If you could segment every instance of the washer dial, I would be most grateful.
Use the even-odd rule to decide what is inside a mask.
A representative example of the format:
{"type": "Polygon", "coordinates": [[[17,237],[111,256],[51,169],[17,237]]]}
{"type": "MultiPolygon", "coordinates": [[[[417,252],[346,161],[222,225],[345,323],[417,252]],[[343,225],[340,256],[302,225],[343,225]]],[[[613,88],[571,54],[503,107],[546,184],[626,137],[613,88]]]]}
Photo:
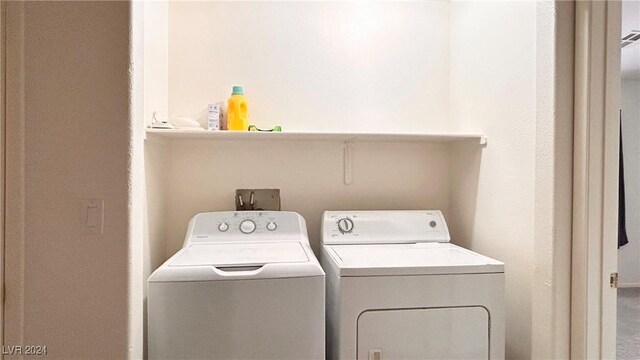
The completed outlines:
{"type": "Polygon", "coordinates": [[[345,218],[342,218],[337,221],[338,229],[339,230],[341,234],[350,233],[353,231],[354,225],[353,221],[349,218],[347,217],[343,217],[345,218]]]}
{"type": "Polygon", "coordinates": [[[256,224],[251,220],[243,220],[240,224],[240,226],[239,227],[241,232],[245,234],[249,234],[255,231],[256,227],[256,224]]]}

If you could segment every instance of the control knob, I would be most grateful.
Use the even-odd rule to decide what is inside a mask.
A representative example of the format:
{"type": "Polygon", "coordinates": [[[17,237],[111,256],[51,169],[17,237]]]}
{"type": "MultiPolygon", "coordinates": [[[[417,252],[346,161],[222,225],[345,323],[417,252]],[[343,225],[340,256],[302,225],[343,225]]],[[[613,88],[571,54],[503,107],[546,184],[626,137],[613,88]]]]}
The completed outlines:
{"type": "Polygon", "coordinates": [[[349,218],[348,217],[344,217],[344,218],[339,219],[337,223],[338,227],[338,230],[343,234],[347,233],[351,233],[353,231],[354,225],[353,221],[349,218]]]}
{"type": "Polygon", "coordinates": [[[251,220],[245,220],[241,222],[239,227],[241,232],[245,234],[249,234],[255,231],[256,227],[256,224],[251,220]]]}

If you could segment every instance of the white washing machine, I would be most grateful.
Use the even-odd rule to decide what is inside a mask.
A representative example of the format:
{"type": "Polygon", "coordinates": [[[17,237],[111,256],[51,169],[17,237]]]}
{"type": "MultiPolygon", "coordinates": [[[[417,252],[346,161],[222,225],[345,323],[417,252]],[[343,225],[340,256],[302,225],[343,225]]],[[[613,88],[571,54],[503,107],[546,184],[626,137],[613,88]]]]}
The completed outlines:
{"type": "Polygon", "coordinates": [[[324,213],[322,235],[323,247],[321,261],[327,275],[327,354],[329,359],[354,359],[371,360],[394,359],[503,359],[505,349],[504,276],[503,263],[451,244],[447,226],[441,211],[333,211],[324,213]]]}
{"type": "Polygon", "coordinates": [[[150,359],[325,359],[325,275],[309,245],[305,221],[300,215],[290,212],[251,211],[247,212],[219,212],[198,214],[190,221],[183,248],[156,270],[148,279],[148,353],[150,359]]]}

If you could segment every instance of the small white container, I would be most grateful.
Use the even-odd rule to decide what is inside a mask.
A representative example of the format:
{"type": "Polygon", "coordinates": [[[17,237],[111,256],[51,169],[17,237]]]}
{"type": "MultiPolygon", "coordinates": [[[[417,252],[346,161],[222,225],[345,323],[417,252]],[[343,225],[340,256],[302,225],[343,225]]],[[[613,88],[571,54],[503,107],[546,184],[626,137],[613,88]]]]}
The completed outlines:
{"type": "Polygon", "coordinates": [[[221,130],[222,108],[222,103],[208,103],[208,109],[207,124],[208,130],[214,131],[221,130]]]}

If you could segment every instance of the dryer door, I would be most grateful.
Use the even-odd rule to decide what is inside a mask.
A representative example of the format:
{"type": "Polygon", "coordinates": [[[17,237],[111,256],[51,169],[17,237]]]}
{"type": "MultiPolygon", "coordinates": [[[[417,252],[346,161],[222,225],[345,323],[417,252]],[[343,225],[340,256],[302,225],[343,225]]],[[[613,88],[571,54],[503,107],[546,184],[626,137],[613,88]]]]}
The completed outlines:
{"type": "Polygon", "coordinates": [[[409,359],[489,359],[489,336],[490,326],[489,313],[484,307],[478,306],[466,307],[371,310],[365,311],[359,316],[357,328],[357,359],[362,360],[409,359]]]}

